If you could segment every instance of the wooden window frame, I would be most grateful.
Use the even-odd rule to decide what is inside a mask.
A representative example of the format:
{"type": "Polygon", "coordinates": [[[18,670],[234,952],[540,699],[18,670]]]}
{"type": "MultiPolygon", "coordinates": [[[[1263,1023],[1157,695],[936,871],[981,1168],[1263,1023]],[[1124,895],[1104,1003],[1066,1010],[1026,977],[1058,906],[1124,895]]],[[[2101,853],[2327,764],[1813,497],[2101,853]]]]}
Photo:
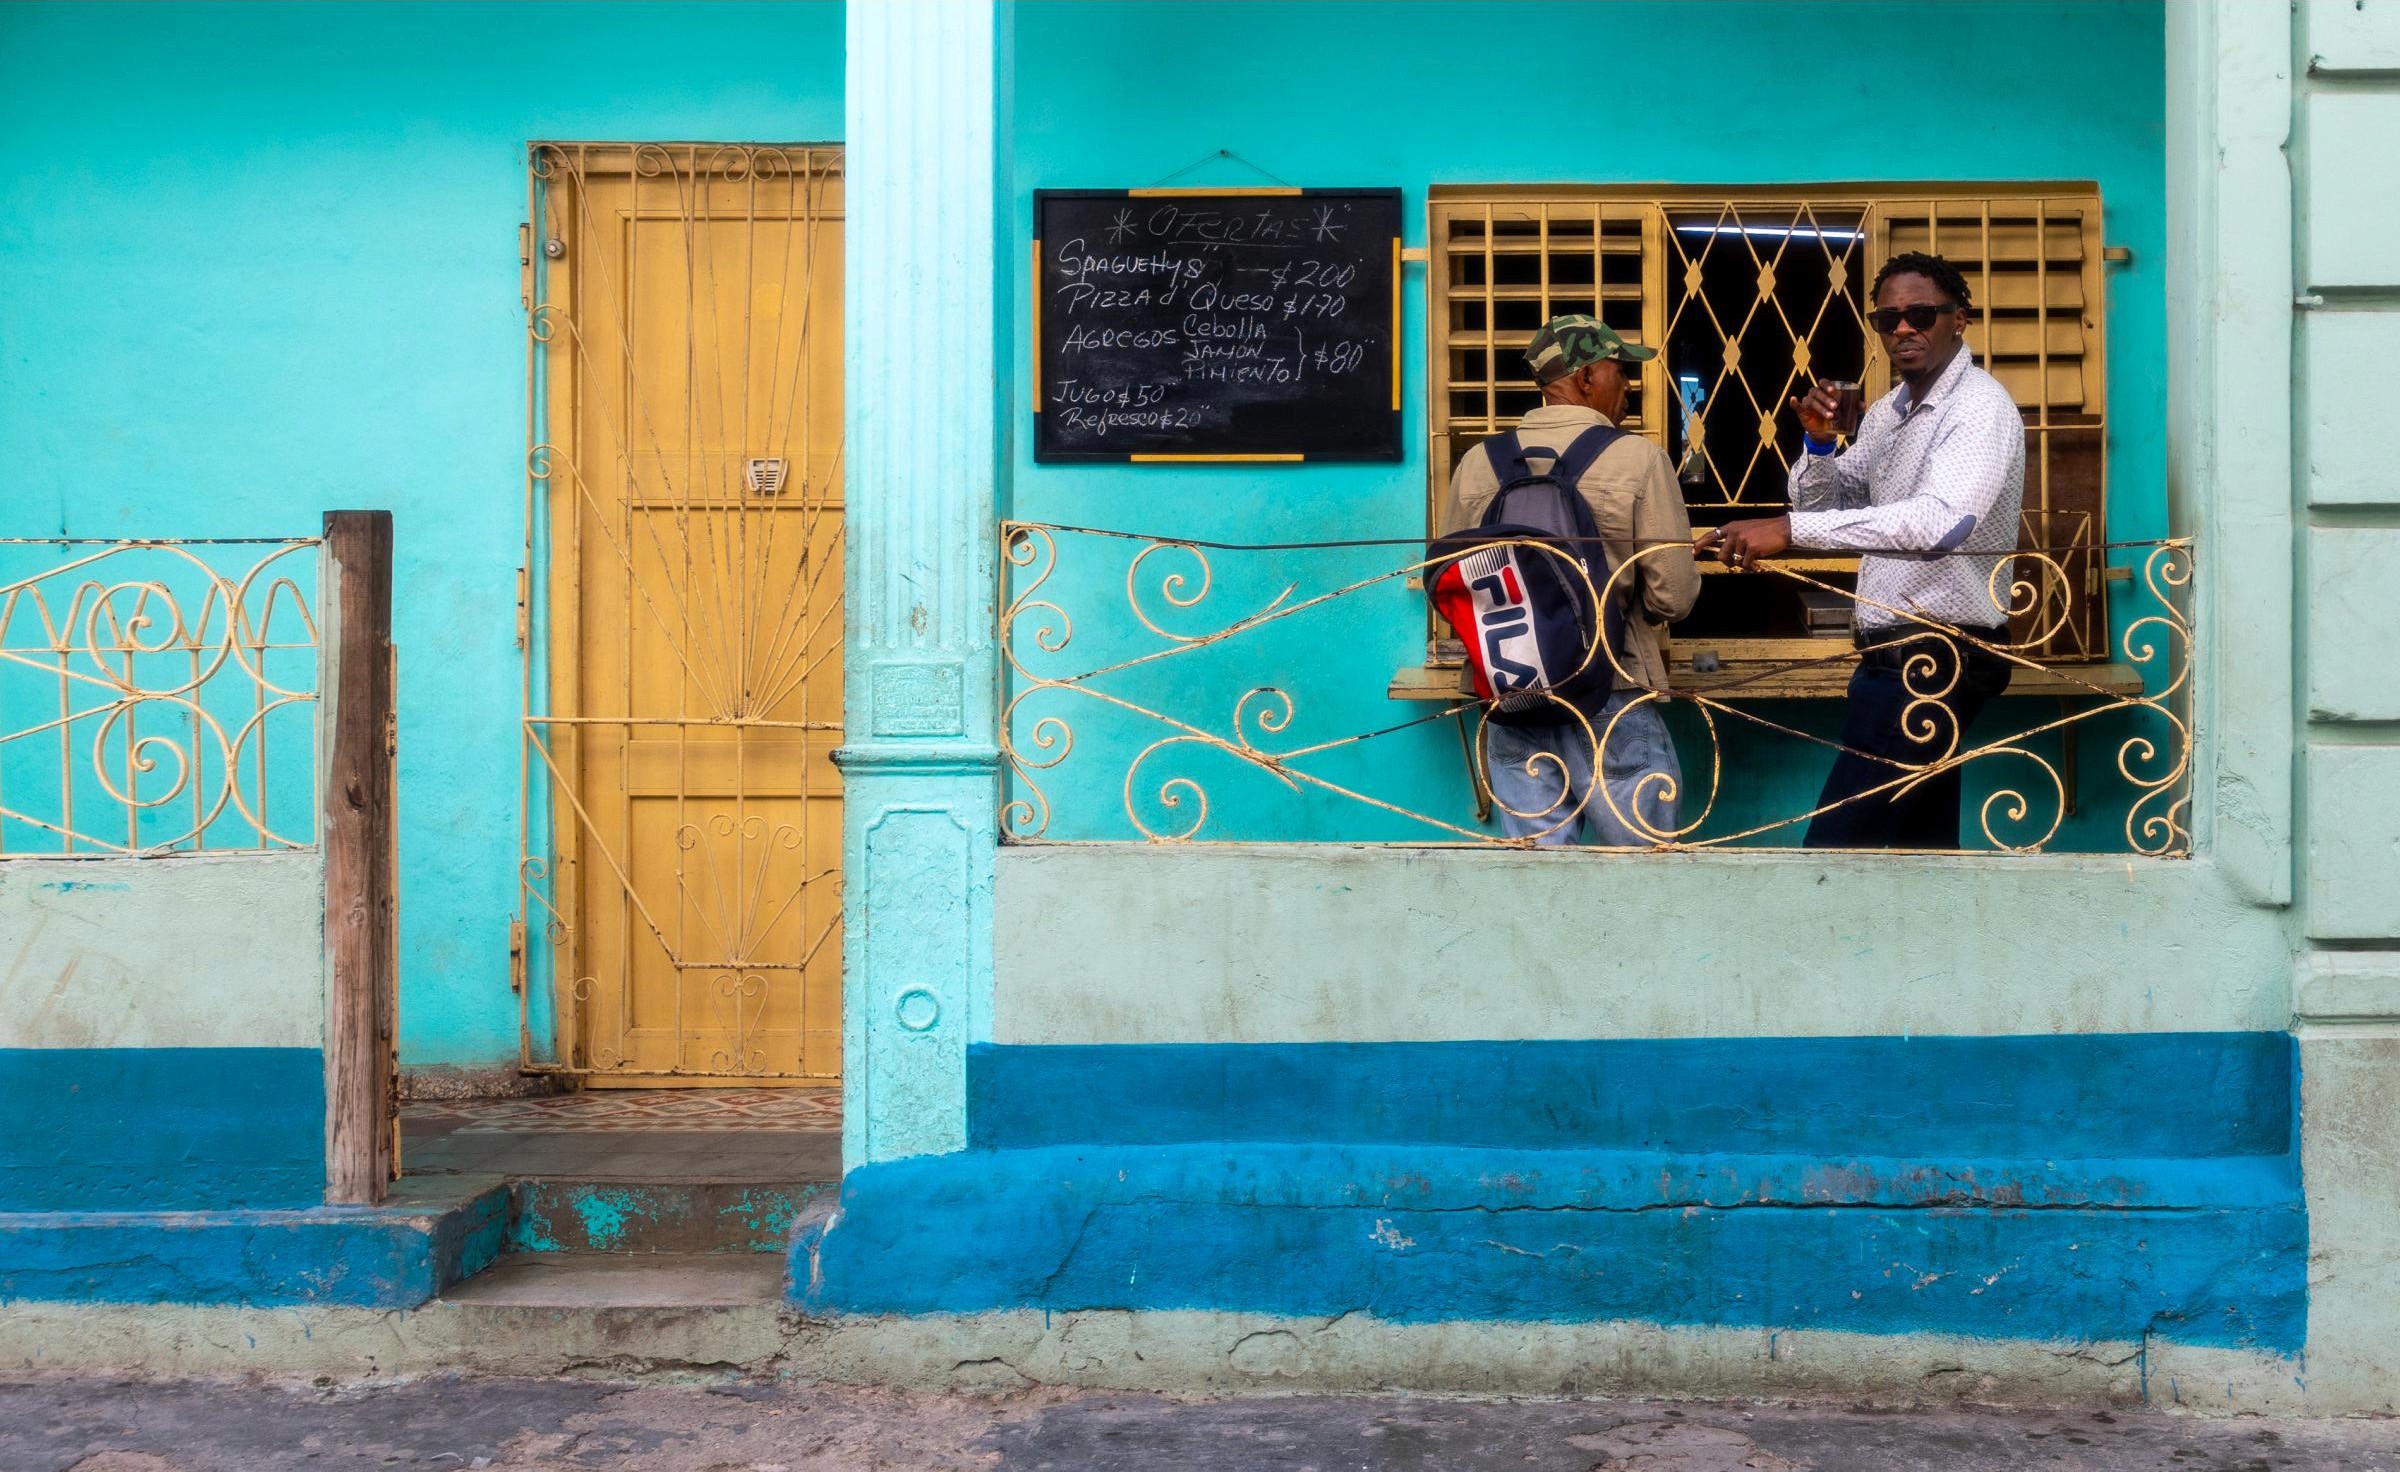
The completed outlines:
{"type": "MultiPolygon", "coordinates": [[[[1986,347],[1998,323],[2030,323],[2032,340],[2031,379],[2045,391],[2028,403],[2026,375],[2014,354],[1995,369],[2027,413],[2028,461],[2024,516],[2025,545],[2076,548],[2057,555],[2089,613],[2043,647],[2043,659],[2074,664],[2106,659],[2106,460],[2107,256],[2102,240],[2103,199],[2096,181],[1982,181],[1796,185],[1436,185],[1427,199],[1427,529],[1437,528],[1454,462],[1467,446],[1515,420],[1501,410],[1500,395],[1530,393],[1530,380],[1503,380],[1499,367],[1525,333],[1500,331],[1494,301],[1525,298],[1525,288],[1501,288],[1493,262],[1496,222],[1532,226],[1542,264],[1536,299],[1545,317],[1559,298],[1573,311],[1586,297],[1633,341],[1657,345],[1668,338],[1676,297],[1668,217],[1696,211],[1837,211],[1860,218],[1859,282],[1899,248],[1949,249],[1967,273],[1979,308],[2006,307],[2004,319],[1980,310],[1967,335],[1979,363],[1994,366],[1986,347]],[[1995,302],[1991,233],[2031,213],[2043,248],[2033,251],[2036,315],[2026,316],[2026,304],[1995,302]],[[2052,498],[2052,468],[2067,434],[2092,436],[2097,458],[2090,508],[2062,512],[2052,498]],[[1551,225],[1593,220],[1594,281],[1552,289],[1551,225]],[[1639,314],[1622,309],[1631,296],[1601,280],[1602,221],[1614,224],[1616,241],[1640,241],[1639,314]],[[2072,332],[2079,369],[2071,423],[2061,422],[2052,349],[2061,312],[2078,312],[2072,332]],[[2054,234],[2071,217],[2076,290],[2052,295],[2054,234]],[[1484,388],[1485,414],[1456,415],[1453,394],[1484,388]],[[1483,379],[1454,376],[1454,354],[1483,352],[1483,379]],[[1460,285],[1452,258],[1481,254],[1480,284],[1460,285]],[[1452,250],[1461,227],[1479,224],[1482,249],[1452,250]],[[1459,328],[1459,307],[1481,302],[1481,331],[1459,328]],[[1954,233],[1972,231],[1971,253],[1959,252],[1954,233]]],[[[1667,448],[1671,389],[1663,353],[1640,373],[1623,427],[1667,448]]],[[[1780,658],[1823,653],[1822,640],[1759,638],[1708,642],[1744,656],[1780,658]]],[[[1865,387],[1871,399],[1889,388],[1889,369],[1869,334],[1865,387]]],[[[1855,569],[1855,555],[1799,559],[1822,572],[1855,569]]],[[[1429,636],[1428,663],[1456,663],[1456,652],[1429,636]]]]}

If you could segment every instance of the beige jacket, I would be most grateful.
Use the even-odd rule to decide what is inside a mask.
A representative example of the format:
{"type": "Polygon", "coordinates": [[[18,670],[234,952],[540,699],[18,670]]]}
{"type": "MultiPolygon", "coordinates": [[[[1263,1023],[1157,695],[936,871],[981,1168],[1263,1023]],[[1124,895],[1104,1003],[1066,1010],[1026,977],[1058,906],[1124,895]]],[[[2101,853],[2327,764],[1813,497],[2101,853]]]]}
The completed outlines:
{"type": "MultiPolygon", "coordinates": [[[[1639,548],[1669,544],[1645,557],[1628,576],[1638,583],[1643,614],[1628,620],[1628,643],[1635,673],[1652,688],[1668,688],[1668,673],[1663,650],[1663,625],[1690,612],[1700,592],[1700,578],[1690,546],[1692,532],[1680,490],[1665,452],[1647,439],[1629,433],[1602,452],[1577,487],[1594,514],[1613,567],[1622,567],[1639,548]]],[[[1440,530],[1444,533],[1475,525],[1500,487],[1483,445],[1469,450],[1454,472],[1440,530]]],[[[1596,410],[1564,405],[1545,405],[1525,415],[1518,426],[1519,442],[1529,449],[1560,450],[1585,428],[1607,423],[1596,410]]]]}

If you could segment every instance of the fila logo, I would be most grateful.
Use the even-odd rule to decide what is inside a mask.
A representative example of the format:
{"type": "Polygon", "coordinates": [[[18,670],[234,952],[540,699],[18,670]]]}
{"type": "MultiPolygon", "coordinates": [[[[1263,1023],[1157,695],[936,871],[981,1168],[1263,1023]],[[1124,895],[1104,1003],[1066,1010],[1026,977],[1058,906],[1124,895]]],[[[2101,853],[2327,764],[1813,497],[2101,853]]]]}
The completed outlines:
{"type": "Polygon", "coordinates": [[[1467,579],[1474,602],[1478,641],[1491,687],[1495,694],[1548,686],[1539,646],[1513,549],[1492,549],[1470,561],[1475,564],[1467,579]]]}
{"type": "Polygon", "coordinates": [[[1502,563],[1495,574],[1489,574],[1475,581],[1474,587],[1483,603],[1491,605],[1521,605],[1524,599],[1517,569],[1512,561],[1502,563]]]}

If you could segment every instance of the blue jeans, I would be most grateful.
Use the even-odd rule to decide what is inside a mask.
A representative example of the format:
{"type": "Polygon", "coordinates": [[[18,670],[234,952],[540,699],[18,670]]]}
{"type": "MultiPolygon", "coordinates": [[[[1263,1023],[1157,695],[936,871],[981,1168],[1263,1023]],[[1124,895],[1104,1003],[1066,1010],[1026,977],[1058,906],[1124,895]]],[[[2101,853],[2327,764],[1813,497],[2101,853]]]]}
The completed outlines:
{"type": "Polygon", "coordinates": [[[1643,692],[1619,691],[1592,717],[1590,734],[1573,722],[1527,726],[1483,725],[1487,776],[1500,826],[1510,838],[1535,837],[1539,845],[1568,845],[1578,840],[1613,847],[1651,847],[1665,840],[1678,823],[1681,769],[1657,701],[1627,711],[1610,732],[1609,721],[1643,692]],[[1604,793],[1593,788],[1592,746],[1604,742],[1601,764],[1604,793]],[[1646,829],[1626,820],[1639,819],[1646,829]]]}

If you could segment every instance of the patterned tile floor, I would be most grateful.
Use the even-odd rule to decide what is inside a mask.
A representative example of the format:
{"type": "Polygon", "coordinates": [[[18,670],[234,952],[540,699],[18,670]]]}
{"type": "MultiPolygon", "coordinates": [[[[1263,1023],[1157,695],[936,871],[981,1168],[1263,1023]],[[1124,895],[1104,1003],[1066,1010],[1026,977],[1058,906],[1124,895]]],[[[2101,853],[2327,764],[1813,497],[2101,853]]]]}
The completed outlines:
{"type": "Polygon", "coordinates": [[[842,1124],[839,1089],[791,1089],[589,1090],[546,1097],[415,1102],[402,1106],[403,1122],[419,1131],[466,1134],[624,1133],[762,1131],[838,1132],[842,1124]]]}
{"type": "Polygon", "coordinates": [[[667,1184],[794,1183],[838,1180],[840,1173],[840,1097],[838,1089],[699,1089],[691,1090],[595,1090],[536,1098],[419,1102],[402,1106],[404,1172],[414,1175],[496,1174],[519,1179],[667,1184]]]}

